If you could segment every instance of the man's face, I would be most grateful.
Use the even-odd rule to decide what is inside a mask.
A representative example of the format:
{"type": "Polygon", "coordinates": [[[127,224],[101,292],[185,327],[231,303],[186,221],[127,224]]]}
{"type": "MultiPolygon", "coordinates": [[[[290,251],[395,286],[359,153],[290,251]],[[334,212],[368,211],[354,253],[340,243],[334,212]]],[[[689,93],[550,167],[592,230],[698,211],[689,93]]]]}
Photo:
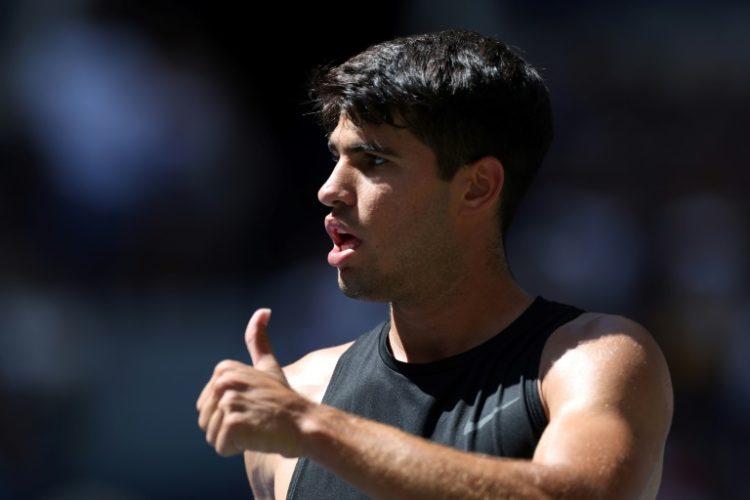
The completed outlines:
{"type": "Polygon", "coordinates": [[[330,265],[337,267],[340,288],[347,296],[379,301],[411,301],[438,292],[454,278],[459,248],[454,228],[456,208],[453,204],[452,183],[439,179],[435,154],[428,146],[421,142],[408,130],[387,125],[365,125],[359,128],[343,115],[330,137],[330,149],[337,160],[333,171],[318,193],[319,200],[332,209],[326,220],[326,228],[335,245],[327,257],[330,265]]]}

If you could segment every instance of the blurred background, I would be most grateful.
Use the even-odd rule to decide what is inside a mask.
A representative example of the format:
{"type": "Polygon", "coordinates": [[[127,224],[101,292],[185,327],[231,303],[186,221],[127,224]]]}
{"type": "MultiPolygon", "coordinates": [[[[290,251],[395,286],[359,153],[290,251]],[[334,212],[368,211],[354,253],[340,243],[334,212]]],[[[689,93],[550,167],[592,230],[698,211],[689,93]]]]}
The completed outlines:
{"type": "Polygon", "coordinates": [[[737,1],[519,2],[503,1],[385,0],[372,4],[341,2],[242,4],[190,1],[4,0],[0,10],[0,499],[168,499],[251,498],[240,458],[221,459],[207,446],[196,423],[195,400],[217,361],[226,358],[246,360],[243,326],[256,306],[272,306],[271,336],[281,361],[288,363],[311,349],[353,339],[384,318],[386,307],[344,299],[324,258],[330,246],[316,192],[332,166],[323,135],[308,111],[305,84],[315,65],[340,61],[373,43],[397,36],[457,26],[505,39],[541,70],[550,87],[556,118],[556,141],[510,236],[510,263],[528,291],[595,310],[629,315],[647,326],[663,346],[673,375],[677,409],[667,449],[661,499],[750,498],[746,459],[750,454],[750,296],[748,285],[750,114],[750,3],[737,1]]]}

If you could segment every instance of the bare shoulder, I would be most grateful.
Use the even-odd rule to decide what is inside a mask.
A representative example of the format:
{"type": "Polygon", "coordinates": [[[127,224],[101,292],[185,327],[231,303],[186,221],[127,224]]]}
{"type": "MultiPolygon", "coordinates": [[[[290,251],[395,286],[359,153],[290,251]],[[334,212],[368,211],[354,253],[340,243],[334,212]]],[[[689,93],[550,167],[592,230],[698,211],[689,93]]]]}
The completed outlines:
{"type": "Polygon", "coordinates": [[[601,400],[607,404],[617,401],[623,402],[626,396],[637,393],[641,401],[650,400],[653,416],[661,416],[667,428],[672,417],[672,385],[666,361],[659,346],[649,331],[635,321],[622,316],[594,313],[586,313],[559,328],[548,340],[543,352],[540,367],[540,379],[542,383],[542,399],[547,404],[564,401],[601,400]]]}
{"type": "Polygon", "coordinates": [[[657,368],[666,369],[666,364],[661,350],[651,334],[640,324],[623,316],[595,313],[585,313],[577,318],[562,326],[549,338],[543,352],[542,367],[547,368],[567,357],[572,358],[586,355],[592,363],[619,361],[618,365],[622,368],[625,366],[650,364],[657,368]]]}
{"type": "Polygon", "coordinates": [[[354,342],[350,342],[345,344],[313,351],[283,369],[289,383],[294,390],[317,402],[321,401],[338,361],[341,356],[354,342]]]}

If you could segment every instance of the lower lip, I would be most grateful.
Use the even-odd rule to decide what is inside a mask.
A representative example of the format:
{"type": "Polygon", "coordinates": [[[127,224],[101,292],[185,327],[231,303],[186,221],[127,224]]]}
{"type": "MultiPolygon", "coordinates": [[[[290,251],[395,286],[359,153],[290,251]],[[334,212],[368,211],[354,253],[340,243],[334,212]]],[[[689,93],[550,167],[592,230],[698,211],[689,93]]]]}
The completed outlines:
{"type": "Polygon", "coordinates": [[[335,244],[333,248],[329,253],[327,258],[328,264],[334,267],[338,267],[345,263],[349,259],[353,256],[356,250],[352,248],[343,249],[335,244]]]}

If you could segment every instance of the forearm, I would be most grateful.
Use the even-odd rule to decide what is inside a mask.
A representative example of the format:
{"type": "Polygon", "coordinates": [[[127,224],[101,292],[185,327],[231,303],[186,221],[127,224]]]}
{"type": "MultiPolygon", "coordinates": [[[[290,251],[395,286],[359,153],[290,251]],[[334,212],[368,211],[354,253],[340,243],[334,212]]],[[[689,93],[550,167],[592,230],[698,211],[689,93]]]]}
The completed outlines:
{"type": "Polygon", "coordinates": [[[526,461],[503,459],[455,450],[408,434],[391,427],[347,414],[326,406],[319,406],[306,418],[303,429],[305,455],[374,498],[394,499],[405,498],[463,498],[467,499],[492,498],[560,498],[568,496],[580,498],[589,496],[582,491],[572,492],[574,482],[568,481],[566,470],[526,461]]]}

